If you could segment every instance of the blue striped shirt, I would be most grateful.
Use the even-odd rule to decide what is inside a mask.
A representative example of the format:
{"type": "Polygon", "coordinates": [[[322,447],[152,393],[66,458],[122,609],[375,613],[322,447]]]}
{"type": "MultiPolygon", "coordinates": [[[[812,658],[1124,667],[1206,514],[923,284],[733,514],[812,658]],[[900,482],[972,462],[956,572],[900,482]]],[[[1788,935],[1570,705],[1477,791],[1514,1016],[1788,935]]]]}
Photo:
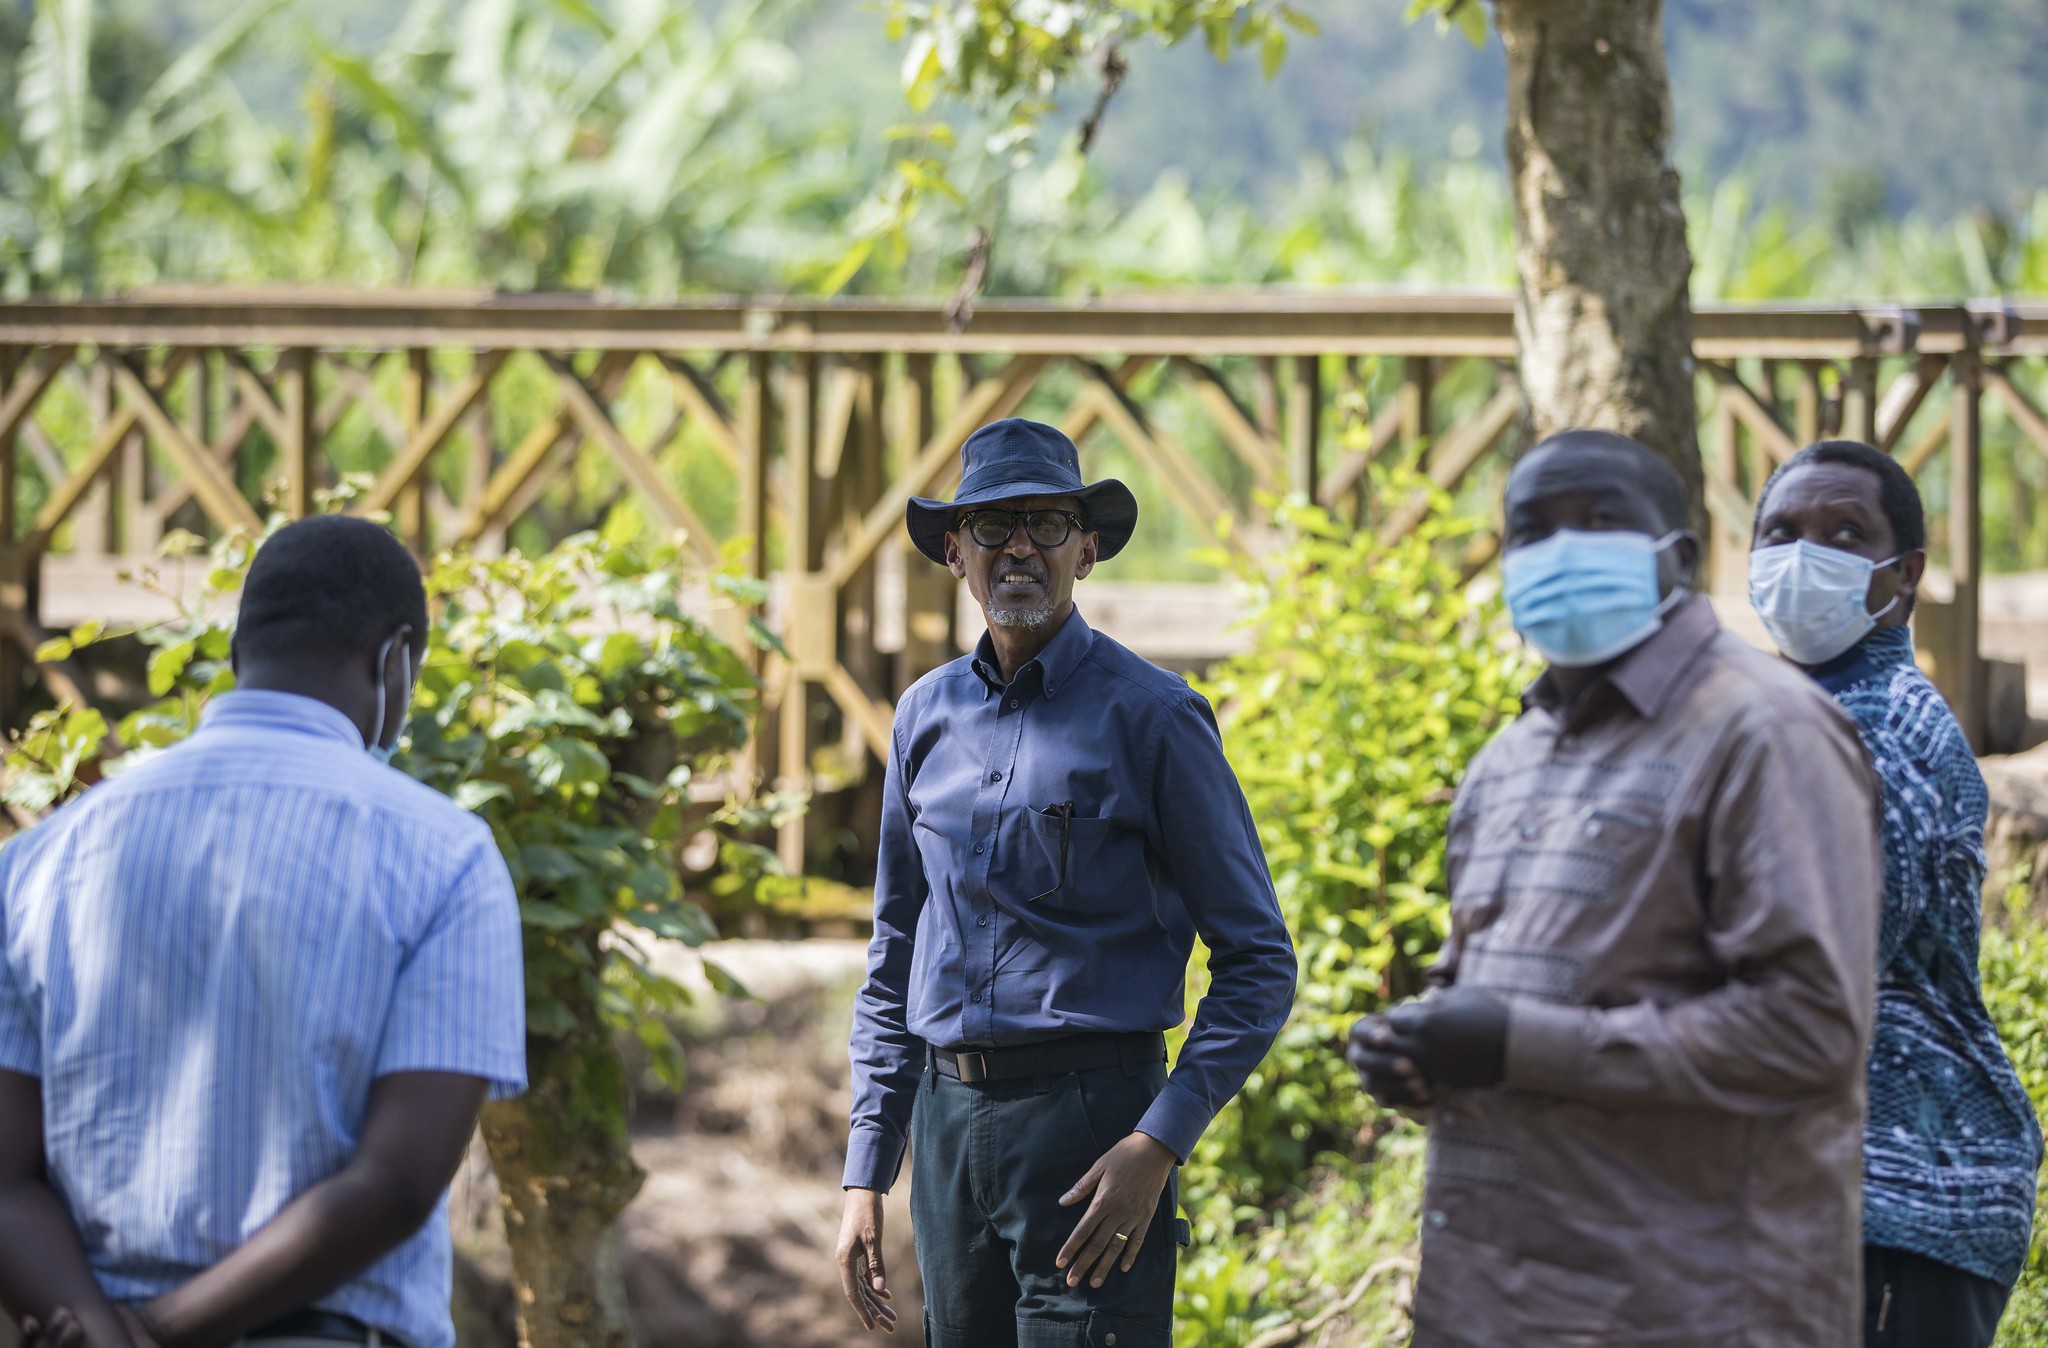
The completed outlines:
{"type": "MultiPolygon", "coordinates": [[[[351,720],[324,703],[283,693],[246,691],[217,698],[193,738],[94,788],[0,851],[0,1068],[42,1078],[49,1179],[68,1207],[99,1281],[114,1300],[139,1304],[188,1280],[244,1244],[296,1196],[342,1169],[355,1151],[374,1079],[406,1070],[457,1073],[487,1079],[496,1098],[525,1088],[522,950],[516,896],[488,827],[438,793],[369,758],[351,720]]],[[[319,1303],[422,1348],[450,1348],[451,1241],[443,1209],[376,1265],[319,1303]]]]}
{"type": "Polygon", "coordinates": [[[1864,1237],[1867,1244],[1903,1250],[2011,1286],[2028,1252],[2042,1137],[2030,1104],[1981,998],[1978,964],[1988,792],[1961,729],[1940,694],[1915,666],[1910,632],[1902,627],[1879,630],[1837,660],[1811,671],[1854,720],[1881,783],[1885,888],[1879,939],[1878,1009],[1869,1062],[1869,1109],[1864,1148],[1864,1237]]]}

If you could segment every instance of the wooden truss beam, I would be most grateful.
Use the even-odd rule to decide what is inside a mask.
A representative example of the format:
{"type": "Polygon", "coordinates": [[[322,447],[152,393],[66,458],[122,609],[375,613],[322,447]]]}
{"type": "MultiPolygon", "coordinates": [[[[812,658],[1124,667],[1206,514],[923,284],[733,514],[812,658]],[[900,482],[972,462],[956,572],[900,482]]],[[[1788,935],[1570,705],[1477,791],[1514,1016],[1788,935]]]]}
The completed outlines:
{"type": "Polygon", "coordinates": [[[906,471],[868,513],[828,572],[832,585],[843,586],[865,565],[881,542],[903,527],[904,513],[910,499],[927,490],[939,478],[967,435],[984,423],[1011,415],[1029,394],[1051,358],[1040,355],[1015,356],[1000,373],[976,383],[961,400],[951,417],[930,437],[906,471]]]}
{"type": "Polygon", "coordinates": [[[510,354],[503,350],[486,350],[478,353],[473,371],[447,393],[441,403],[387,467],[370,490],[352,508],[353,513],[368,514],[389,510],[402,492],[412,485],[461,419],[468,414],[479,399],[487,395],[491,382],[510,354]]]}
{"type": "Polygon", "coordinates": [[[678,492],[649,452],[641,448],[621,431],[587,382],[573,370],[566,358],[546,352],[542,358],[554,374],[570,411],[590,438],[605,446],[621,473],[651,505],[666,527],[686,531],[688,545],[706,565],[716,565],[719,559],[718,540],[678,492]]]}

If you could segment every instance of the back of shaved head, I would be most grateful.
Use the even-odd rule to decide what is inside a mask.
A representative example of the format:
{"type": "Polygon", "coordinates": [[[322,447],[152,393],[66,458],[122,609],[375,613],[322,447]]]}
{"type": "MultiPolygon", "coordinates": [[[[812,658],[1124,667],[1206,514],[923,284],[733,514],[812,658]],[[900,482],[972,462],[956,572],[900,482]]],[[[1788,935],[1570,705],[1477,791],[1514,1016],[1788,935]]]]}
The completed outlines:
{"type": "Polygon", "coordinates": [[[1516,465],[1506,490],[1510,501],[1540,479],[1554,482],[1560,477],[1576,477],[1625,483],[1655,510],[1665,531],[1687,530],[1691,524],[1690,505],[1682,479],[1668,460],[1638,441],[1615,432],[1593,429],[1572,429],[1553,435],[1532,448],[1516,465]]]}

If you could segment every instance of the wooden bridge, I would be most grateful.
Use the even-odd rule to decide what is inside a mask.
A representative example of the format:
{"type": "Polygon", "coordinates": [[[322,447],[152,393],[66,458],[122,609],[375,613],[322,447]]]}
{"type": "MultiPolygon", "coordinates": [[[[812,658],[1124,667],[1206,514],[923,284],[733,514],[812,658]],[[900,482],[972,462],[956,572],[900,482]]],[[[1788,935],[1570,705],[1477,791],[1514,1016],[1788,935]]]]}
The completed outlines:
{"type": "MultiPolygon", "coordinates": [[[[0,719],[16,724],[41,684],[78,696],[78,672],[34,663],[48,625],[63,615],[123,607],[112,573],[180,529],[205,537],[326,508],[338,486],[350,511],[388,514],[414,548],[540,546],[626,506],[656,528],[683,530],[706,563],[731,545],[774,589],[771,615],[791,653],[765,662],[775,782],[843,794],[855,818],[873,804],[873,755],[886,750],[893,697],[912,679],[958,651],[955,583],[906,551],[900,519],[908,496],[949,492],[960,439],[984,421],[1019,412],[1062,424],[1100,470],[1126,474],[1148,509],[1132,558],[1157,579],[1203,580],[1179,559],[1195,543],[1257,550],[1269,535],[1262,498],[1293,493],[1389,533],[1413,526],[1412,516],[1367,502],[1369,464],[1411,450],[1439,485],[1489,499],[1521,437],[1511,300],[1507,296],[1216,294],[1085,303],[984,302],[961,324],[935,304],[715,301],[651,307],[558,296],[198,291],[100,301],[0,304],[0,719]]],[[[1937,678],[1980,747],[1988,732],[1979,632],[1986,462],[2006,465],[2020,536],[2032,502],[2016,485],[2024,455],[2048,455],[2048,424],[2034,396],[2048,351],[2048,303],[1706,307],[1694,319],[1716,582],[1739,589],[1754,493],[1771,468],[1808,440],[1839,433],[1883,445],[1924,481],[1953,601],[1929,606],[1920,626],[1937,678]]],[[[1204,625],[1199,593],[1158,591],[1204,625]]],[[[784,834],[785,860],[803,861],[804,831],[784,834]]],[[[1125,589],[1115,602],[1142,611],[1145,592],[1125,589]]]]}

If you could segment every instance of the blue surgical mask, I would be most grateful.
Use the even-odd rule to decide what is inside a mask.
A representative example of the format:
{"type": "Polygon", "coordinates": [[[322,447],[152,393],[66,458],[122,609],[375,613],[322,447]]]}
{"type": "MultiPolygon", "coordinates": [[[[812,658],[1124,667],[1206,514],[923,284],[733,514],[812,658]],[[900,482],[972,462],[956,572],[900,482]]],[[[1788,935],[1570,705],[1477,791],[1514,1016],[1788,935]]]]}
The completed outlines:
{"type": "MultiPolygon", "coordinates": [[[[375,718],[373,723],[377,734],[381,736],[387,713],[387,703],[383,671],[387,668],[388,657],[397,640],[394,636],[380,648],[377,664],[378,671],[375,718]]],[[[366,746],[366,752],[379,763],[389,765],[399,744],[395,737],[390,745],[373,743],[366,746]]],[[[407,689],[406,700],[409,706],[412,688],[412,675],[409,646],[402,648],[407,689]]]]}
{"type": "Polygon", "coordinates": [[[1633,649],[1661,628],[1663,615],[1685,599],[1688,590],[1679,586],[1668,596],[1659,596],[1657,554],[1684,534],[1675,530],[1656,540],[1640,532],[1560,530],[1542,541],[1508,551],[1503,560],[1504,592],[1516,631],[1551,664],[1568,669],[1596,666],[1633,649]]]}

